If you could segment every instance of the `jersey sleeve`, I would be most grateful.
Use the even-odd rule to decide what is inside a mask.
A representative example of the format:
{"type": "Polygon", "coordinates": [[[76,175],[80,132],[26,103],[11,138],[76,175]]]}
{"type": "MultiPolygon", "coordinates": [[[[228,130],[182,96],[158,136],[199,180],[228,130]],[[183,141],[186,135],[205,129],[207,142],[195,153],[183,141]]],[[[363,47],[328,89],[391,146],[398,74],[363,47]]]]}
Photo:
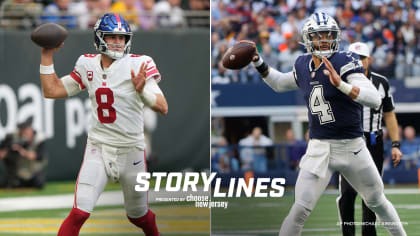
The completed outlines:
{"type": "Polygon", "coordinates": [[[68,75],[61,78],[62,81],[65,89],[66,89],[68,96],[72,96],[77,94],[81,91],[85,89],[85,86],[83,82],[82,77],[81,75],[83,70],[84,70],[82,64],[82,60],[82,55],[77,61],[75,66],[72,72],[68,75]]]}
{"type": "Polygon", "coordinates": [[[297,65],[294,65],[293,68],[293,72],[292,70],[293,74],[293,77],[295,81],[297,86],[300,87],[297,79],[297,75],[295,66],[297,65]]]}
{"type": "Polygon", "coordinates": [[[81,91],[82,91],[79,86],[79,84],[69,75],[67,75],[63,77],[62,76],[61,80],[63,84],[68,96],[73,96],[77,94],[81,91]]]}
{"type": "Polygon", "coordinates": [[[132,54],[131,57],[134,58],[133,62],[134,64],[133,65],[135,69],[135,72],[138,73],[142,64],[142,63],[146,63],[146,81],[152,78],[158,83],[159,83],[161,79],[161,75],[154,61],[150,56],[144,55],[136,55],[132,54]]]}
{"type": "Polygon", "coordinates": [[[151,79],[149,78],[154,78],[157,83],[159,83],[161,79],[161,76],[159,70],[158,72],[157,66],[152,58],[148,57],[146,61],[147,65],[146,70],[146,80],[151,79]]]}
{"type": "Polygon", "coordinates": [[[359,56],[353,53],[347,52],[340,58],[343,61],[340,63],[341,67],[337,71],[342,79],[347,82],[347,77],[349,74],[356,73],[364,73],[364,70],[362,62],[359,58],[359,56]]]}
{"type": "Polygon", "coordinates": [[[70,74],[71,78],[78,83],[80,90],[84,90],[86,86],[85,85],[83,82],[82,77],[81,75],[84,74],[85,70],[83,66],[83,61],[84,55],[80,56],[76,63],[76,64],[73,70],[70,74]]]}
{"type": "Polygon", "coordinates": [[[384,80],[383,86],[384,86],[385,93],[385,97],[382,100],[383,108],[383,112],[389,112],[394,110],[395,108],[393,98],[391,92],[390,94],[390,89],[389,84],[387,80],[384,80]]]}

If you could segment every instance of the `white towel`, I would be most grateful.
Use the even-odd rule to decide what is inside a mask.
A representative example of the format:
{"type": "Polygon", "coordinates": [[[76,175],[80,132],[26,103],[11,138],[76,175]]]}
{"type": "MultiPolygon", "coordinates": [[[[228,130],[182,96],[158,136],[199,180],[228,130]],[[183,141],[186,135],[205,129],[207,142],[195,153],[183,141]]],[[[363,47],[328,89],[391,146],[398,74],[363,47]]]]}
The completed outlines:
{"type": "Polygon", "coordinates": [[[108,177],[110,178],[112,182],[117,182],[119,179],[119,170],[117,161],[118,155],[118,148],[116,148],[106,145],[102,145],[102,155],[108,177]]]}

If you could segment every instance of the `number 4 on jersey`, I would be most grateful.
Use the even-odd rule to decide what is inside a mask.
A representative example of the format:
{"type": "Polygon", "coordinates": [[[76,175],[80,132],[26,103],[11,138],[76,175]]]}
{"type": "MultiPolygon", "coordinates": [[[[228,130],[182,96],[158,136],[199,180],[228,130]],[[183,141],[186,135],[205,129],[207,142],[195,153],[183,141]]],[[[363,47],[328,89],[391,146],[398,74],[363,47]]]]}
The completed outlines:
{"type": "Polygon", "coordinates": [[[311,111],[312,115],[318,115],[319,120],[321,125],[328,123],[334,122],[335,120],[330,104],[328,101],[326,101],[323,95],[323,89],[322,85],[317,85],[319,86],[314,86],[311,92],[309,100],[309,104],[311,111]]]}

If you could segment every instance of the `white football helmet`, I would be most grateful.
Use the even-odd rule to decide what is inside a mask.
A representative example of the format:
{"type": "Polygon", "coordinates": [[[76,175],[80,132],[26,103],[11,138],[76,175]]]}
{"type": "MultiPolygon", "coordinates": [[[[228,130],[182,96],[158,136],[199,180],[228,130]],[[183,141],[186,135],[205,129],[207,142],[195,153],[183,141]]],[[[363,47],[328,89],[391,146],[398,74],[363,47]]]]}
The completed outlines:
{"type": "Polygon", "coordinates": [[[334,52],[338,51],[339,47],[340,35],[340,29],[334,18],[322,12],[318,12],[311,15],[307,20],[304,25],[302,30],[303,44],[306,48],[308,52],[315,56],[319,58],[324,57],[330,57],[334,52]],[[329,42],[329,50],[321,50],[319,44],[315,45],[314,42],[319,42],[317,43],[325,42],[329,42]],[[321,33],[322,32],[328,33],[328,39],[318,40],[322,38],[321,33]]]}

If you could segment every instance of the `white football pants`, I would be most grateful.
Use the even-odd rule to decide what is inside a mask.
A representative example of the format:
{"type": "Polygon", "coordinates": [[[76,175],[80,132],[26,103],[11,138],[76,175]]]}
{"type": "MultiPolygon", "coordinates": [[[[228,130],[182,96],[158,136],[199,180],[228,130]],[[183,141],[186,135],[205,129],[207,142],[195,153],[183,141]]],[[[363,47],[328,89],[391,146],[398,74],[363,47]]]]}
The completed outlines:
{"type": "Polygon", "coordinates": [[[119,181],[122,187],[125,209],[128,216],[132,218],[137,218],[146,214],[148,210],[148,199],[147,192],[139,192],[135,191],[137,173],[142,172],[146,172],[146,168],[145,151],[135,148],[116,148],[101,144],[88,140],[85,151],[84,158],[77,180],[75,194],[74,207],[87,212],[91,213],[99,197],[109,180],[113,182],[119,181]]]}
{"type": "Polygon", "coordinates": [[[279,236],[297,236],[301,235],[304,223],[320,197],[326,188],[334,171],[338,171],[343,175],[352,186],[361,196],[364,200],[366,204],[378,217],[380,221],[384,223],[384,227],[394,236],[406,236],[398,215],[394,207],[386,198],[383,192],[384,188],[382,180],[379,174],[367,148],[365,142],[361,137],[356,139],[336,140],[322,140],[320,141],[329,143],[329,161],[326,176],[320,177],[309,171],[304,169],[300,170],[295,187],[295,201],[288,215],[284,220],[281,227],[279,236]]]}

